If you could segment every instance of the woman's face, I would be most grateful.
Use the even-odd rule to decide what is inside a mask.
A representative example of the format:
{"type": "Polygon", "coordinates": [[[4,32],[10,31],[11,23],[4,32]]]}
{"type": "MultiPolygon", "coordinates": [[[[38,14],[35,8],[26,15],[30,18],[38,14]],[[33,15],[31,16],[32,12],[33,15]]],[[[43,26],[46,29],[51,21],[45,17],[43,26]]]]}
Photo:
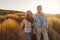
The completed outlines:
{"type": "Polygon", "coordinates": [[[31,11],[27,11],[27,17],[31,18],[30,17],[32,16],[32,12],[31,11]]]}

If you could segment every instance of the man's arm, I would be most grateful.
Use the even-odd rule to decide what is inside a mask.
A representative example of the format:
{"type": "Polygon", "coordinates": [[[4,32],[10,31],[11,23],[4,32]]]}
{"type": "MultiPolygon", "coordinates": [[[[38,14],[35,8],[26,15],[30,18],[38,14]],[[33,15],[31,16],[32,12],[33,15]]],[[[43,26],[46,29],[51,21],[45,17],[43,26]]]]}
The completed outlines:
{"type": "Polygon", "coordinates": [[[45,24],[48,29],[48,20],[46,15],[45,22],[47,24],[45,24]]]}
{"type": "Polygon", "coordinates": [[[44,26],[46,27],[47,33],[48,31],[48,20],[46,14],[44,20],[44,26]]]}
{"type": "Polygon", "coordinates": [[[44,15],[44,25],[47,29],[48,27],[48,20],[46,15],[44,15]]]}

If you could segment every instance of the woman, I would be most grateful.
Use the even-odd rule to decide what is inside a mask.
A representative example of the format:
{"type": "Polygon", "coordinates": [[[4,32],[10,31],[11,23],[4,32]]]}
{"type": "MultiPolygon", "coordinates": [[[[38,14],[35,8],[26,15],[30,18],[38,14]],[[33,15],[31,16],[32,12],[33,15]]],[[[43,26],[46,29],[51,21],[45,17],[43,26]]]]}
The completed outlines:
{"type": "Polygon", "coordinates": [[[24,22],[25,20],[25,26],[24,30],[26,34],[26,40],[31,40],[31,29],[32,31],[31,26],[31,21],[30,23],[31,20],[30,19],[32,15],[32,13],[29,9],[29,11],[27,11],[26,16],[24,22]]]}
{"type": "Polygon", "coordinates": [[[26,35],[26,40],[35,40],[36,38],[36,34],[34,34],[35,29],[34,31],[33,28],[34,30],[33,21],[33,15],[31,11],[30,10],[28,11],[27,12],[25,20],[25,28],[24,28],[26,35]]]}

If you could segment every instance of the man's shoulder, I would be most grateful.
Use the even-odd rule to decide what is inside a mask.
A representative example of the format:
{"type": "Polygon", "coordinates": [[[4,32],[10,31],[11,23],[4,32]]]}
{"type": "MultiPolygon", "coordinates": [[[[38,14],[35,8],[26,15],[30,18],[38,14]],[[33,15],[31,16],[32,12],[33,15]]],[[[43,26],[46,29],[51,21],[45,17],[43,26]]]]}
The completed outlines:
{"type": "Polygon", "coordinates": [[[33,16],[38,16],[38,13],[37,13],[33,16]]]}
{"type": "Polygon", "coordinates": [[[34,14],[34,18],[36,15],[38,14],[34,14]]]}
{"type": "Polygon", "coordinates": [[[45,13],[42,14],[45,16],[47,16],[47,14],[45,13]]]}

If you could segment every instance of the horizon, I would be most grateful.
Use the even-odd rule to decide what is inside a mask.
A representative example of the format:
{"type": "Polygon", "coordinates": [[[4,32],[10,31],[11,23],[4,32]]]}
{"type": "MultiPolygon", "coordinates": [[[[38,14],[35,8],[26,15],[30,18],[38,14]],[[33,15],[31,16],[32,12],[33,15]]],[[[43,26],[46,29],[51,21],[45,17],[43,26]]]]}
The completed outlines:
{"type": "MultiPolygon", "coordinates": [[[[4,9],[0,9],[0,10],[11,11],[15,11],[22,12],[26,12],[24,11],[14,10],[4,9]]],[[[50,14],[54,15],[53,13],[46,13],[49,15],[50,14]]],[[[60,13],[56,13],[55,16],[56,14],[60,14],[60,13]]],[[[33,14],[34,14],[34,13],[33,12],[33,14]]]]}
{"type": "Polygon", "coordinates": [[[43,12],[47,14],[60,14],[60,0],[34,0],[36,1],[32,0],[0,0],[0,9],[11,10],[22,11],[27,12],[25,11],[30,10],[35,14],[37,12],[36,8],[38,5],[42,5],[43,9],[43,12]]]}

